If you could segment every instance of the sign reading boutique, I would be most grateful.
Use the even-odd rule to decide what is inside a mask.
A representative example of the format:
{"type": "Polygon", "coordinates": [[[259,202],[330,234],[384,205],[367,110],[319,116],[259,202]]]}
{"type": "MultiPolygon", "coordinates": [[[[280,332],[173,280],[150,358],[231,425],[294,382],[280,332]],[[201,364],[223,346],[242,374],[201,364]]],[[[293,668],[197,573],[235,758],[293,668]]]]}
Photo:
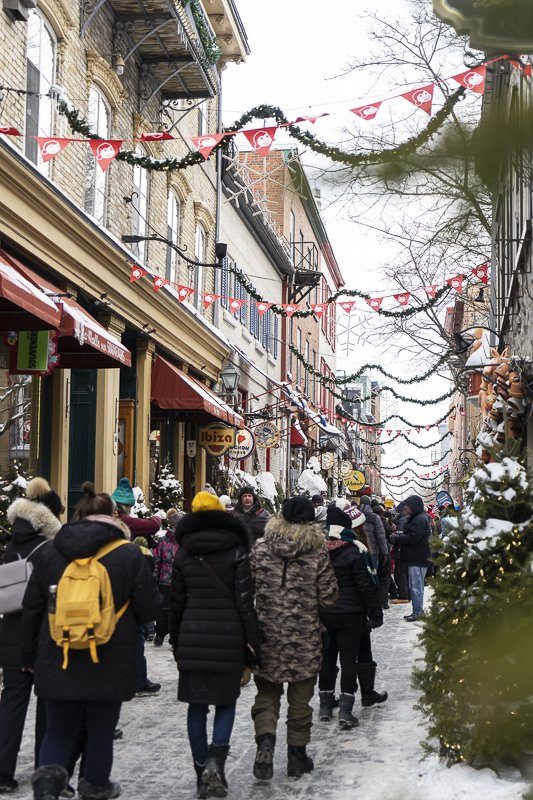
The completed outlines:
{"type": "Polygon", "coordinates": [[[531,13],[531,0],[433,0],[433,8],[436,15],[445,22],[449,23],[458,33],[470,35],[470,46],[487,51],[507,53],[530,53],[533,49],[533,17],[531,13]]]}

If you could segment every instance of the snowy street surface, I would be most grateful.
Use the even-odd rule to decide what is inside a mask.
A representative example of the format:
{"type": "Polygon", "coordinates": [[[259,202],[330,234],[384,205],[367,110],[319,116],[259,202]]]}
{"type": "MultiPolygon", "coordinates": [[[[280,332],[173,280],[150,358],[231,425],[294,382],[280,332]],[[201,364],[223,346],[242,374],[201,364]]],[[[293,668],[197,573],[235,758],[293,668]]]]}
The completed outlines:
{"type": "MultiPolygon", "coordinates": [[[[286,751],[283,709],[279,727],[274,780],[269,784],[256,782],[252,775],[255,746],[250,710],[254,695],[254,683],[244,689],[240,700],[227,771],[230,789],[229,798],[260,800],[284,800],[290,798],[325,800],[422,800],[519,800],[527,786],[515,773],[499,779],[490,769],[479,772],[462,765],[447,769],[434,757],[422,759],[421,741],[426,737],[421,714],[413,709],[417,696],[410,684],[411,669],[419,653],[416,646],[418,625],[403,622],[403,616],[411,608],[402,604],[385,612],[385,625],[373,634],[374,653],[379,669],[376,688],[389,690],[389,700],[383,707],[361,710],[359,694],[354,711],[360,719],[360,726],[350,732],[341,732],[335,723],[315,723],[309,751],[315,761],[315,772],[297,781],[286,778],[286,751]]],[[[146,644],[150,679],[163,683],[159,696],[136,699],[124,705],[120,724],[124,732],[124,739],[116,743],[113,778],[122,784],[122,797],[128,800],[180,800],[195,797],[195,783],[186,731],[186,705],[176,701],[177,672],[167,643],[160,650],[146,644]]],[[[13,797],[30,800],[31,751],[32,737],[25,735],[17,776],[22,788],[13,797]]],[[[26,731],[32,732],[34,701],[26,731]]]]}

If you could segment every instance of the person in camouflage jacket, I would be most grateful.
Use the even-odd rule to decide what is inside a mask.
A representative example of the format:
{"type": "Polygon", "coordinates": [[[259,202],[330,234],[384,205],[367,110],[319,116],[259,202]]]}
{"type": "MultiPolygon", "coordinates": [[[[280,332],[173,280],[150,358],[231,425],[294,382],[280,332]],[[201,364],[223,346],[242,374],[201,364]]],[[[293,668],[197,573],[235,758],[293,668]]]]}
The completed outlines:
{"type": "Polygon", "coordinates": [[[250,557],[255,584],[256,609],[264,638],[261,667],[254,673],[258,691],[252,711],[258,748],[254,771],[256,777],[263,780],[271,778],[276,729],[284,686],[287,682],[288,713],[287,717],[288,775],[297,777],[313,769],[313,762],[306,752],[312,725],[312,710],[310,704],[321,663],[322,638],[319,610],[335,605],[338,598],[337,582],[329,557],[322,525],[315,522],[315,509],[306,497],[294,497],[284,502],[281,514],[267,521],[264,537],[256,542],[250,557]]]}

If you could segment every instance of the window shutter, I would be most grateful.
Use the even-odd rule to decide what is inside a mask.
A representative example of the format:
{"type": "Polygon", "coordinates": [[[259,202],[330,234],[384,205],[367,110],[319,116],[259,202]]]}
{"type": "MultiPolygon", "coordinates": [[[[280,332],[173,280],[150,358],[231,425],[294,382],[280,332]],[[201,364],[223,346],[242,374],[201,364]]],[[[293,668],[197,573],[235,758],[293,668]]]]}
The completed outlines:
{"type": "Polygon", "coordinates": [[[221,278],[221,303],[222,307],[227,308],[228,304],[228,294],[229,296],[228,287],[229,280],[228,260],[226,256],[222,261],[221,278]]]}
{"type": "Polygon", "coordinates": [[[269,351],[270,326],[270,309],[263,315],[262,332],[262,344],[265,349],[269,351]]]}
{"type": "Polygon", "coordinates": [[[279,315],[274,313],[274,323],[273,330],[274,328],[273,337],[273,349],[272,347],[274,357],[276,358],[278,357],[279,331],[279,315]]]}

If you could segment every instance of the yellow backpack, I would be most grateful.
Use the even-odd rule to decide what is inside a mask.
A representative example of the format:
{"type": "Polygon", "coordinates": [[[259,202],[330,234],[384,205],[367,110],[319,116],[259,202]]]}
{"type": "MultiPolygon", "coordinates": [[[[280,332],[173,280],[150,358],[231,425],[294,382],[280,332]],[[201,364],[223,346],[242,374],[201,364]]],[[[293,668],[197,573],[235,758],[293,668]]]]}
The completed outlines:
{"type": "Polygon", "coordinates": [[[49,610],[49,625],[51,637],[63,651],[63,669],[67,669],[69,649],[80,650],[89,649],[93,663],[98,663],[97,646],[107,643],[114,634],[117,623],[128,608],[129,601],[116,613],[110,579],[107,570],[100,562],[102,558],[127,542],[123,540],[116,540],[104,546],[92,557],[75,559],[67,567],[63,573],[57,587],[57,596],[54,610],[49,610]]]}

